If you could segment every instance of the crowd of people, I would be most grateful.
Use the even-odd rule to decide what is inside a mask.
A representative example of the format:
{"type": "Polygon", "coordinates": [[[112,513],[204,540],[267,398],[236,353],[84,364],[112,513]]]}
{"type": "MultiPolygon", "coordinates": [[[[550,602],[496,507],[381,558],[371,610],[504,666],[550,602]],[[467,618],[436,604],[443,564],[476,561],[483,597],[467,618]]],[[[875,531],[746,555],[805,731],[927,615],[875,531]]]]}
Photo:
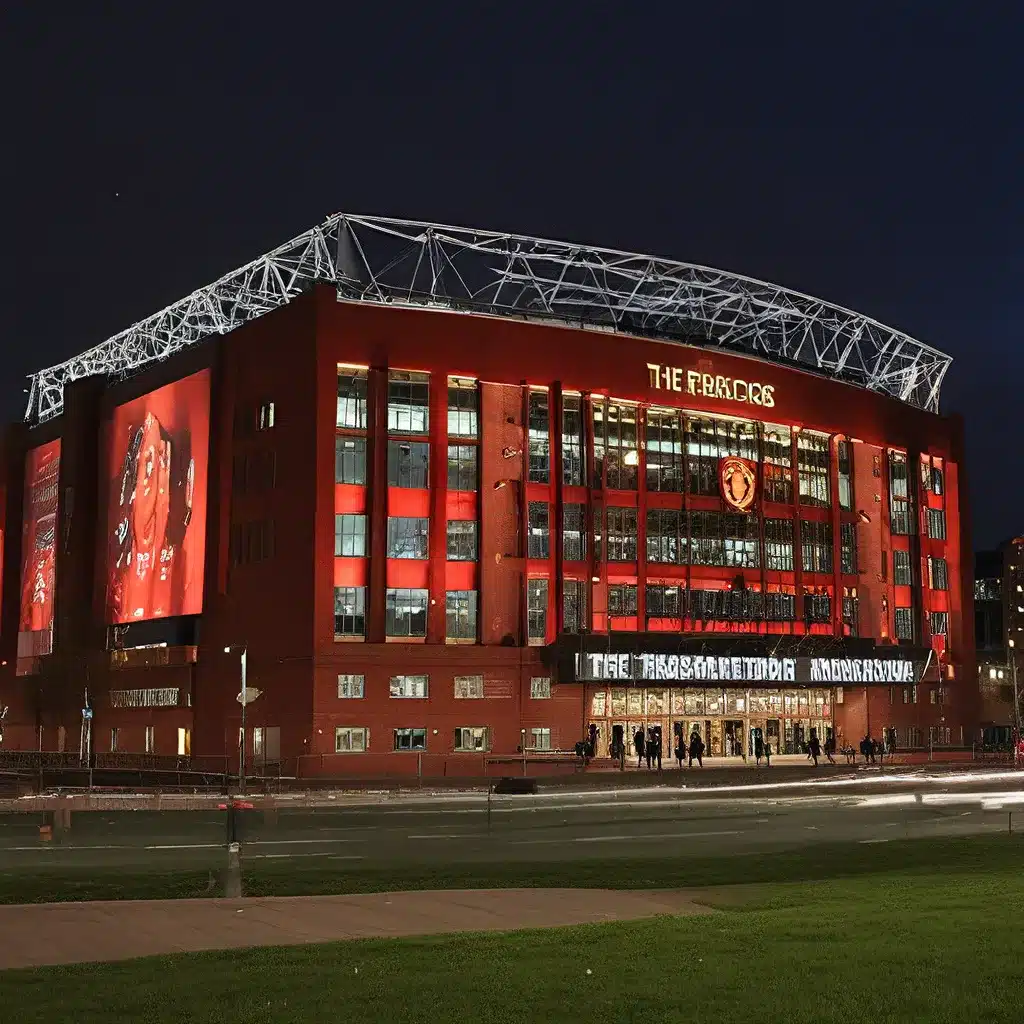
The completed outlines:
{"type": "MultiPolygon", "coordinates": [[[[847,763],[856,763],[858,750],[851,745],[839,746],[833,729],[827,729],[824,744],[820,741],[816,730],[812,728],[808,740],[797,744],[798,751],[806,754],[806,758],[817,767],[822,756],[831,764],[836,764],[836,753],[846,756],[847,763]]],[[[637,769],[646,765],[649,770],[661,770],[664,751],[664,745],[661,725],[646,727],[638,726],[632,736],[633,750],[637,758],[637,769]]],[[[678,767],[702,766],[706,746],[698,729],[694,728],[688,736],[677,725],[673,753],[678,767]]],[[[867,763],[877,763],[896,754],[895,730],[885,728],[881,741],[868,735],[859,743],[859,752],[867,763]]],[[[771,758],[779,752],[763,735],[761,729],[754,729],[751,747],[756,765],[771,766],[771,758]]],[[[615,726],[609,748],[612,759],[626,761],[626,740],[621,726],[615,726]]],[[[598,744],[598,727],[591,723],[587,739],[578,745],[578,752],[588,760],[596,756],[598,744]]],[[[741,740],[728,733],[727,753],[746,758],[741,740]]]]}

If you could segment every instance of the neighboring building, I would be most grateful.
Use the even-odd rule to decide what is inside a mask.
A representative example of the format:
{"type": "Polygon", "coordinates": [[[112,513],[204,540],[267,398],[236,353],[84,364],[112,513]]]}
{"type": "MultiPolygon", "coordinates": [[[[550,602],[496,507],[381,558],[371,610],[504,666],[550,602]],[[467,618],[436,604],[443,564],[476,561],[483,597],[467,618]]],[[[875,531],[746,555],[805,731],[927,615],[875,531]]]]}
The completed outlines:
{"type": "Polygon", "coordinates": [[[949,357],[863,316],[784,289],[696,266],[553,242],[341,215],[89,352],[33,377],[27,422],[7,431],[0,703],[10,704],[4,749],[75,749],[87,733],[97,754],[238,758],[240,649],[258,698],[248,709],[248,756],[306,773],[479,772],[482,757],[570,747],[593,731],[601,757],[615,736],[657,727],[670,759],[674,736],[700,732],[711,756],[739,755],[759,733],[783,753],[836,729],[843,744],[892,730],[901,748],[972,743],[977,726],[970,543],[961,499],[962,423],[936,412],[949,357]],[[87,690],[92,732],[80,728],[87,690]]]}
{"type": "Polygon", "coordinates": [[[975,556],[975,636],[980,702],[979,717],[982,743],[991,746],[1010,744],[1012,737],[1013,713],[1012,673],[1007,655],[1006,610],[1008,591],[1006,587],[1005,545],[995,550],[977,552],[975,556]]]}
{"type": "Polygon", "coordinates": [[[983,742],[988,745],[1010,744],[1017,722],[1014,708],[1015,674],[1019,685],[1024,664],[1024,536],[1005,541],[996,551],[979,552],[976,557],[975,606],[977,663],[981,701],[980,720],[983,742]]]}

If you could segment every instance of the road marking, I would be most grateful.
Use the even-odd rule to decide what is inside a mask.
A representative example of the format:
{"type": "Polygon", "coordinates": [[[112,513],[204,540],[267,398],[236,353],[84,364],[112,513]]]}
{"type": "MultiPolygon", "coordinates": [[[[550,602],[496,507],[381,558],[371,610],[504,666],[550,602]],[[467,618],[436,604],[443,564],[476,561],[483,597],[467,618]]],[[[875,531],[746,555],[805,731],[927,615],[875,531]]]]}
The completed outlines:
{"type": "Polygon", "coordinates": [[[447,834],[440,834],[434,833],[431,834],[408,835],[406,839],[415,840],[446,839],[455,839],[473,837],[479,835],[479,833],[447,834]]]}
{"type": "Polygon", "coordinates": [[[361,860],[366,858],[361,855],[340,855],[325,853],[298,853],[294,854],[286,853],[274,853],[272,854],[248,854],[245,859],[288,859],[313,858],[322,858],[344,860],[361,860]]]}
{"type": "Polygon", "coordinates": [[[874,844],[885,843],[889,841],[887,838],[877,838],[873,839],[867,839],[858,841],[862,844],[874,844]]]}
{"type": "Polygon", "coordinates": [[[634,840],[632,841],[667,838],[693,838],[735,835],[743,834],[740,830],[721,831],[653,834],[649,833],[637,833],[624,835],[581,837],[572,838],[572,842],[601,842],[634,840]]]}

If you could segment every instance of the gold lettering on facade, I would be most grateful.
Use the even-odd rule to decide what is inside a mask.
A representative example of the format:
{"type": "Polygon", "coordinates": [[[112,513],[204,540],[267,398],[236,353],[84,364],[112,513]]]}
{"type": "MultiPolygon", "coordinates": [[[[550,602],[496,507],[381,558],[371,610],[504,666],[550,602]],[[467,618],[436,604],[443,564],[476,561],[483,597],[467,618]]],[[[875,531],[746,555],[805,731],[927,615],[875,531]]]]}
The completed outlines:
{"type": "Polygon", "coordinates": [[[650,388],[689,394],[695,396],[736,402],[770,408],[775,407],[774,386],[721,375],[708,374],[693,370],[659,364],[647,363],[650,388]]]}

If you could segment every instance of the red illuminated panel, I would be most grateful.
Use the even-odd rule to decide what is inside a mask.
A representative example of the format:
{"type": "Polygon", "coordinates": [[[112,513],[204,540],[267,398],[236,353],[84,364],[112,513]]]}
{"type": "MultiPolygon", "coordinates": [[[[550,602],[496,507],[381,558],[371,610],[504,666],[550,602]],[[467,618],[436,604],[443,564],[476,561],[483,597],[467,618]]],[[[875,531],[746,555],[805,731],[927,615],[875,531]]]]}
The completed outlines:
{"type": "Polygon", "coordinates": [[[21,581],[21,601],[18,646],[18,657],[35,657],[52,653],[53,639],[56,530],[58,503],[58,488],[61,441],[57,439],[29,451],[26,460],[24,497],[21,581]]]}
{"type": "Polygon", "coordinates": [[[115,408],[109,438],[109,469],[107,585],[107,621],[113,624],[200,613],[202,608],[205,550],[209,432],[209,371],[205,370],[115,408]]]}

